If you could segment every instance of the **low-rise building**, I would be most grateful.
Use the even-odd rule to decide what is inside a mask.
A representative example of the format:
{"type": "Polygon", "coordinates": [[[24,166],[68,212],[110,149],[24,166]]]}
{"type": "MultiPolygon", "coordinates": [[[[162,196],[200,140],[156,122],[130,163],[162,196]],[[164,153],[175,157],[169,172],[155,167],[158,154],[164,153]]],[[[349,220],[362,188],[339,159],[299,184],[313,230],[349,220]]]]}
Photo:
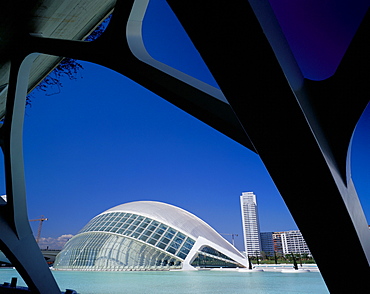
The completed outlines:
{"type": "Polygon", "coordinates": [[[299,230],[289,230],[291,231],[271,232],[265,232],[261,233],[261,240],[263,251],[268,252],[275,252],[284,255],[293,253],[302,254],[306,254],[311,255],[311,253],[303,237],[303,236],[299,230]]]}

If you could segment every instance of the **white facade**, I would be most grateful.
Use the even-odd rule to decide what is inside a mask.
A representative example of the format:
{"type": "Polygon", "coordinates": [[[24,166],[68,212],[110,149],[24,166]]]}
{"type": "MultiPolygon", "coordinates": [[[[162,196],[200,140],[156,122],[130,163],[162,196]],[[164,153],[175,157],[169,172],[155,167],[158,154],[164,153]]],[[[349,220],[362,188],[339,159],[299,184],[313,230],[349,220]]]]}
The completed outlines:
{"type": "Polygon", "coordinates": [[[285,254],[289,254],[293,253],[302,254],[307,254],[311,255],[311,253],[303,237],[303,236],[299,230],[292,230],[290,231],[280,232],[282,249],[284,255],[285,254]]]}
{"type": "Polygon", "coordinates": [[[260,232],[259,225],[257,205],[256,199],[256,195],[252,192],[243,192],[240,197],[242,218],[243,230],[245,251],[247,256],[252,255],[260,254],[261,250],[260,232]]]}
{"type": "Polygon", "coordinates": [[[135,270],[159,270],[182,269],[193,270],[199,267],[248,267],[248,261],[237,249],[222,237],[210,226],[194,215],[182,209],[168,204],[151,201],[138,201],[120,205],[110,209],[93,218],[80,232],[69,241],[58,255],[54,265],[54,269],[65,270],[104,270],[108,271],[135,270]]]}

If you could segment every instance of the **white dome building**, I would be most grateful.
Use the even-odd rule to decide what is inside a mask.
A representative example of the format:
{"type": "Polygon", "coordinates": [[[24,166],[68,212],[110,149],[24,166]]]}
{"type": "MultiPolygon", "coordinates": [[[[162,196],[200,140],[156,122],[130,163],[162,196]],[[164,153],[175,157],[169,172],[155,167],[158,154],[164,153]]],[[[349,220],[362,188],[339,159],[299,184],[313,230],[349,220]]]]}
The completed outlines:
{"type": "Polygon", "coordinates": [[[241,268],[248,267],[248,261],[237,249],[222,237],[206,223],[194,215],[182,209],[168,204],[151,201],[138,201],[120,205],[110,209],[96,216],[75,236],[67,243],[58,255],[54,264],[54,269],[65,270],[155,270],[209,268],[221,267],[226,268],[241,268]]]}

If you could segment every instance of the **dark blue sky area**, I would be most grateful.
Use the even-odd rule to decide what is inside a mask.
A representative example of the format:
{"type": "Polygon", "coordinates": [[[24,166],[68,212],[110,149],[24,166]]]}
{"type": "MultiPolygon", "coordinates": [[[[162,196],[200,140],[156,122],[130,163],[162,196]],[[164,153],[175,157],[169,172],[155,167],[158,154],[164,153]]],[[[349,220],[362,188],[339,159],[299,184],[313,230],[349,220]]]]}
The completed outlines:
{"type": "MultiPolygon", "coordinates": [[[[25,125],[25,160],[30,219],[43,215],[50,219],[43,225],[43,236],[57,237],[69,233],[75,234],[92,217],[105,210],[119,204],[136,200],[150,200],[163,201],[183,208],[195,214],[213,226],[221,233],[236,233],[241,236],[241,220],[239,198],[242,191],[253,191],[259,196],[262,230],[294,229],[295,225],[257,155],[134,83],[114,72],[92,64],[84,63],[83,79],[75,81],[66,81],[61,93],[53,96],[38,95],[27,110],[25,125]]],[[[236,242],[241,247],[241,237],[236,242]]]]}
{"type": "Polygon", "coordinates": [[[300,1],[280,0],[269,0],[296,59],[305,77],[314,80],[321,80],[329,77],[334,73],[360,24],[370,4],[370,0],[343,0],[339,1],[333,0],[304,0],[300,1]]]}
{"type": "MultiPolygon", "coordinates": [[[[346,0],[342,1],[330,0],[305,0],[301,1],[281,0],[269,0],[293,53],[304,76],[313,80],[321,80],[333,75],[359,26],[370,4],[370,0],[346,0]]],[[[144,41],[147,49],[153,58],[179,69],[213,85],[215,83],[201,64],[193,62],[199,55],[194,49],[186,34],[169,7],[164,0],[152,0],[149,4],[143,28],[144,41]]]]}
{"type": "MultiPolygon", "coordinates": [[[[309,79],[320,80],[327,78],[334,74],[339,64],[358,28],[370,4],[370,0],[347,0],[343,1],[327,0],[307,0],[301,1],[279,0],[269,0],[299,66],[304,76],[309,79]]],[[[146,47],[152,57],[217,87],[216,83],[208,71],[201,58],[178,21],[164,0],[152,0],[149,5],[143,27],[143,34],[146,47]],[[163,12],[167,17],[163,17],[158,11],[163,12]]],[[[359,123],[353,142],[352,153],[353,177],[366,211],[370,211],[370,203],[366,200],[369,194],[370,188],[370,162],[368,154],[370,149],[370,108],[368,107],[359,123]]]]}
{"type": "MultiPolygon", "coordinates": [[[[31,219],[44,215],[50,219],[43,226],[42,236],[56,238],[64,234],[75,234],[94,216],[109,208],[129,201],[142,200],[153,200],[166,202],[183,208],[197,215],[221,233],[237,233],[236,244],[239,249],[243,249],[239,195],[245,191],[253,191],[257,195],[262,231],[290,230],[296,227],[279,194],[257,155],[117,73],[99,66],[83,62],[84,70],[80,73],[82,77],[74,81],[62,80],[64,86],[59,94],[35,92],[31,107],[27,108],[25,121],[24,146],[29,213],[31,219]]],[[[359,1],[359,8],[351,10],[346,6],[350,1],[317,1],[317,6],[306,7],[307,1],[271,1],[284,29],[292,23],[297,23],[287,36],[291,43],[298,40],[293,49],[306,76],[318,80],[334,71],[364,10],[364,1],[359,1]],[[350,27],[343,27],[340,20],[347,22],[351,20],[350,27]],[[312,45],[312,50],[302,50],[308,43],[312,45]],[[339,53],[332,54],[337,48],[339,53]],[[348,14],[342,14],[345,8],[348,14]]],[[[145,43],[150,54],[155,58],[211,84],[216,85],[197,52],[163,0],[156,0],[151,3],[144,24],[145,43]]],[[[366,212],[370,213],[369,186],[370,115],[366,115],[359,125],[353,148],[353,175],[366,212]]]]}

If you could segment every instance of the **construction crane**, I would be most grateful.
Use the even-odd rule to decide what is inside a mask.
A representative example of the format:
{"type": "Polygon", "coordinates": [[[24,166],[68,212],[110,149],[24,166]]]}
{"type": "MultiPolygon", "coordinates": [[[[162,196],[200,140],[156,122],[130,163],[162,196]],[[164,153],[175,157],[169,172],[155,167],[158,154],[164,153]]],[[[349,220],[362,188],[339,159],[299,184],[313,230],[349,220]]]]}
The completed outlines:
{"type": "Polygon", "coordinates": [[[230,233],[232,234],[228,233],[223,233],[220,235],[231,235],[232,237],[232,245],[235,246],[234,241],[234,237],[237,236],[238,236],[238,234],[230,233]]]}
{"type": "Polygon", "coordinates": [[[39,219],[35,219],[29,220],[30,222],[33,221],[38,221],[40,222],[38,228],[37,236],[36,238],[36,242],[39,243],[41,233],[42,225],[44,221],[49,220],[42,215],[39,219]]]}

